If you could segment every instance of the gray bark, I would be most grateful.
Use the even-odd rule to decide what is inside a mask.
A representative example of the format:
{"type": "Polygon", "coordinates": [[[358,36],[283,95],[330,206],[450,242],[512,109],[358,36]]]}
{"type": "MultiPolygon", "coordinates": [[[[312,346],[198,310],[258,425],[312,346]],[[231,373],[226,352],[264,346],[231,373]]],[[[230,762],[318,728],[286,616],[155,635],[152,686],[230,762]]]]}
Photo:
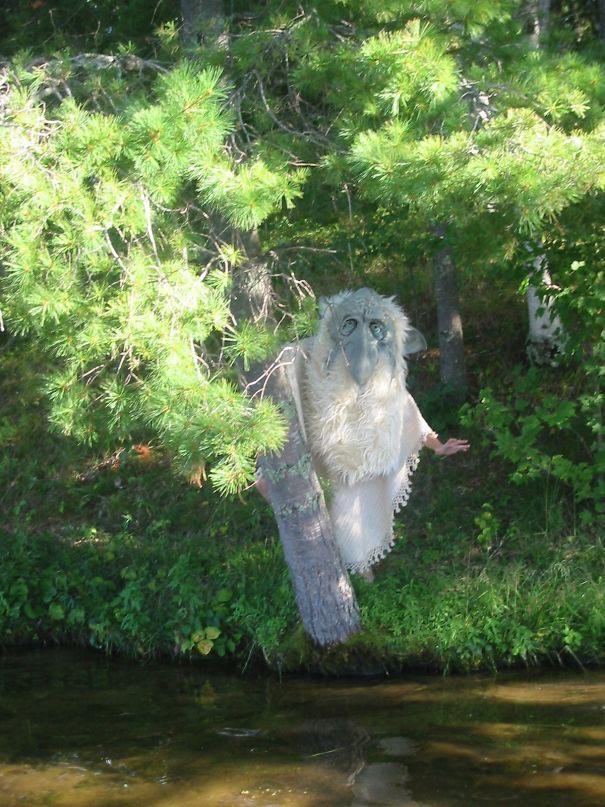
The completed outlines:
{"type": "MultiPolygon", "coordinates": [[[[433,278],[438,320],[438,334],[440,354],[440,378],[442,383],[450,388],[455,397],[462,398],[466,395],[468,384],[464,348],[464,341],[456,274],[456,267],[452,251],[447,242],[447,228],[445,223],[435,223],[431,228],[433,234],[441,240],[441,247],[433,256],[433,278]]],[[[460,86],[461,97],[467,98],[474,120],[474,128],[484,124],[489,120],[492,112],[488,96],[477,90],[473,83],[463,79],[460,86]]]]}
{"type": "Polygon", "coordinates": [[[360,630],[360,616],[354,592],[334,539],[331,523],[320,484],[313,468],[309,451],[301,431],[295,407],[290,379],[297,347],[293,346],[284,349],[276,361],[249,391],[252,395],[262,391],[280,404],[288,419],[288,437],[280,453],[261,456],[258,469],[267,485],[267,495],[275,514],[286,561],[289,567],[299,610],[305,630],[317,645],[327,646],[343,642],[360,630]]]}
{"type": "Polygon", "coordinates": [[[234,274],[231,295],[231,309],[236,321],[241,318],[264,322],[270,318],[272,303],[272,283],[270,267],[267,261],[262,258],[258,231],[254,229],[246,232],[240,231],[233,231],[231,240],[236,247],[246,255],[246,261],[234,274]]]}
{"type": "Polygon", "coordinates": [[[467,390],[467,380],[462,323],[456,277],[456,269],[451,250],[446,241],[446,230],[444,225],[438,225],[433,228],[434,233],[442,240],[442,248],[434,255],[433,264],[435,296],[437,307],[440,356],[440,377],[442,382],[458,396],[463,397],[467,390]]]}
{"type": "MultiPolygon", "coordinates": [[[[337,548],[323,494],[299,425],[289,375],[293,370],[292,362],[284,363],[282,355],[280,362],[263,372],[257,366],[242,375],[242,383],[249,394],[268,394],[281,405],[288,417],[288,437],[280,453],[259,457],[259,469],[268,487],[268,498],[274,510],[286,561],[289,567],[299,610],[305,630],[317,645],[327,646],[343,642],[360,629],[359,610],[349,578],[337,548]]],[[[228,227],[216,217],[214,224],[223,240],[228,240],[246,256],[246,261],[234,272],[231,302],[231,309],[236,320],[248,319],[257,322],[270,321],[272,289],[269,265],[262,259],[258,230],[240,231],[228,227]]],[[[186,48],[191,51],[202,42],[224,48],[228,47],[227,27],[222,0],[180,0],[183,19],[182,38],[186,48]]],[[[287,348],[293,359],[295,348],[287,348]]]]}
{"type": "Polygon", "coordinates": [[[224,11],[223,0],[180,0],[181,15],[183,23],[181,30],[181,41],[187,51],[192,51],[201,44],[213,44],[222,49],[226,49],[228,45],[227,29],[224,11]]]}

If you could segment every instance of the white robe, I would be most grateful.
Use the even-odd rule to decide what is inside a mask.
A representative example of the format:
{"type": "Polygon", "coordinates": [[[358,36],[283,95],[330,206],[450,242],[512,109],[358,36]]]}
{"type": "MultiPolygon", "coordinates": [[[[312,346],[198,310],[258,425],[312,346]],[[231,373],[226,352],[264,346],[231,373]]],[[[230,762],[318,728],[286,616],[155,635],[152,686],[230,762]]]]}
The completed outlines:
{"type": "Polygon", "coordinates": [[[310,444],[311,452],[318,475],[330,479],[331,497],[328,503],[335,538],[345,565],[351,572],[365,572],[383,558],[394,547],[393,515],[406,505],[411,491],[411,476],[419,461],[419,453],[428,436],[436,434],[423,418],[413,398],[405,387],[405,377],[398,388],[397,411],[401,416],[390,420],[390,432],[394,445],[393,458],[384,472],[364,471],[362,467],[350,480],[330,472],[325,461],[309,439],[308,419],[309,413],[305,398],[306,375],[309,370],[309,353],[314,342],[306,339],[297,350],[296,359],[289,374],[293,390],[298,416],[304,436],[310,444]]]}

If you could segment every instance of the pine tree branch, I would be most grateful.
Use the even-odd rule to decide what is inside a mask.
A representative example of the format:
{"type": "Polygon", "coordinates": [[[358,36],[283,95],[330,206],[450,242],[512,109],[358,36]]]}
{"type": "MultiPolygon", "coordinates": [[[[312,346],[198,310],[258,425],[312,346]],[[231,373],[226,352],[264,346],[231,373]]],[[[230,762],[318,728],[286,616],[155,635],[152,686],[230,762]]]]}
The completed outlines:
{"type": "Polygon", "coordinates": [[[308,128],[302,131],[297,130],[279,120],[269,105],[267,99],[263,81],[257,70],[251,72],[255,76],[261,99],[265,110],[271,119],[280,130],[294,137],[301,138],[314,143],[323,149],[329,148],[331,149],[335,146],[328,138],[317,130],[308,128]]]}
{"type": "MultiPolygon", "coordinates": [[[[168,73],[170,68],[158,60],[146,59],[133,54],[119,55],[113,55],[97,53],[83,53],[70,56],[63,56],[54,58],[42,57],[34,57],[22,66],[25,70],[38,69],[51,69],[69,64],[75,67],[98,70],[114,69],[126,72],[136,71],[140,74],[147,70],[153,72],[168,73]]],[[[0,69],[10,69],[13,63],[9,58],[0,56],[0,69]]]]}
{"type": "MultiPolygon", "coordinates": [[[[140,80],[146,72],[151,76],[160,73],[165,74],[170,72],[170,68],[156,60],[142,58],[132,54],[120,55],[113,55],[93,53],[83,53],[70,56],[64,56],[53,58],[35,57],[21,66],[27,71],[40,73],[42,80],[34,95],[40,100],[53,96],[59,103],[67,98],[72,97],[79,88],[83,80],[73,71],[94,72],[99,73],[111,70],[116,71],[120,77],[124,74],[138,73],[140,80]]],[[[11,84],[21,87],[21,83],[15,75],[11,73],[12,61],[5,57],[0,57],[0,97],[9,93],[11,84]]],[[[95,96],[87,92],[87,101],[98,109],[102,109],[95,96]]],[[[108,94],[104,92],[103,99],[113,110],[117,111],[112,99],[108,94]]]]}

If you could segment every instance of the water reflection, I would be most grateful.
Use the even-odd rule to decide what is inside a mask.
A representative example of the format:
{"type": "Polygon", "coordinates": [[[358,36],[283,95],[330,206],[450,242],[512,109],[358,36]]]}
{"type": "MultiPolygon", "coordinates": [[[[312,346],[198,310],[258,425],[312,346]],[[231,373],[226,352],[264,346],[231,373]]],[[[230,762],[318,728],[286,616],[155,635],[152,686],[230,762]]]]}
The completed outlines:
{"type": "Polygon", "coordinates": [[[414,752],[414,744],[406,737],[383,737],[376,743],[371,734],[361,725],[349,719],[335,719],[304,721],[295,733],[297,747],[303,751],[305,758],[332,770],[334,781],[338,781],[341,787],[349,788],[352,807],[367,805],[417,805],[406,788],[409,774],[406,765],[399,761],[369,762],[369,758],[376,750],[387,758],[403,760],[414,752]]]}
{"type": "Polygon", "coordinates": [[[48,651],[10,654],[0,657],[0,806],[50,804],[68,807],[118,805],[201,805],[309,807],[313,805],[386,805],[448,807],[511,801],[521,805],[605,805],[605,674],[476,677],[454,679],[420,678],[387,682],[242,680],[232,677],[209,675],[196,666],[137,665],[81,653],[48,651]]]}

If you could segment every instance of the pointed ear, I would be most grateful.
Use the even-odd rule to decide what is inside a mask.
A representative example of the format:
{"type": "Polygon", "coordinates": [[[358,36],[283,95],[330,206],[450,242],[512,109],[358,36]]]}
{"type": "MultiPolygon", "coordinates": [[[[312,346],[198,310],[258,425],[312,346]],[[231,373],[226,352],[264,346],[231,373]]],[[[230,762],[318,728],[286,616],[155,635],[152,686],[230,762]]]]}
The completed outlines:
{"type": "Polygon", "coordinates": [[[425,338],[420,331],[413,327],[406,330],[403,351],[404,356],[408,356],[417,353],[425,351],[427,348],[427,343],[425,338]]]}

